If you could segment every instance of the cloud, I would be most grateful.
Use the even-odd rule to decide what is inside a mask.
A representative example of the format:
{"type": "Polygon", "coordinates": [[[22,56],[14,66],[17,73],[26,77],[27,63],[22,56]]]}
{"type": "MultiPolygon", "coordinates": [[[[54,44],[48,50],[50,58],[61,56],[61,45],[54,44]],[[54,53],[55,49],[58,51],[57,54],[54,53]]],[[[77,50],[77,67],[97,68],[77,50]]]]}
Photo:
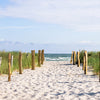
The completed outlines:
{"type": "Polygon", "coordinates": [[[80,41],[81,44],[90,44],[94,42],[91,41],[80,41]]]}
{"type": "Polygon", "coordinates": [[[45,44],[30,43],[25,43],[17,41],[18,42],[15,42],[4,40],[1,39],[0,44],[0,50],[3,51],[1,50],[12,51],[18,51],[27,52],[31,52],[31,50],[35,49],[35,50],[37,53],[39,49],[40,50],[44,49],[45,51],[45,53],[71,53],[71,51],[88,50],[86,51],[99,51],[100,49],[100,44],[93,45],[93,43],[91,46],[91,42],[94,43],[91,41],[81,41],[81,43],[76,43],[72,44],[74,43],[66,44],[47,44],[49,43],[45,44]]]}
{"type": "Polygon", "coordinates": [[[3,27],[0,27],[0,29],[23,29],[32,28],[32,26],[7,26],[3,27]]]}
{"type": "MultiPolygon", "coordinates": [[[[100,42],[97,41],[90,41],[88,40],[88,41],[86,41],[84,40],[84,41],[81,41],[78,43],[79,47],[82,47],[82,46],[88,49],[89,51],[91,47],[91,51],[94,50],[94,48],[99,48],[98,50],[100,50],[99,45],[100,45],[100,42]],[[88,48],[87,48],[88,47],[88,48]]],[[[77,47],[78,47],[78,46],[77,47]]]]}
{"type": "Polygon", "coordinates": [[[77,31],[96,32],[100,32],[100,0],[67,0],[11,0],[9,1],[15,3],[15,5],[9,5],[5,8],[1,8],[0,13],[1,16],[7,16],[19,18],[24,18],[34,20],[39,22],[52,23],[56,24],[60,24],[66,27],[77,31]]]}
{"type": "Polygon", "coordinates": [[[2,38],[1,39],[0,37],[0,42],[2,42],[6,40],[2,38]]]}

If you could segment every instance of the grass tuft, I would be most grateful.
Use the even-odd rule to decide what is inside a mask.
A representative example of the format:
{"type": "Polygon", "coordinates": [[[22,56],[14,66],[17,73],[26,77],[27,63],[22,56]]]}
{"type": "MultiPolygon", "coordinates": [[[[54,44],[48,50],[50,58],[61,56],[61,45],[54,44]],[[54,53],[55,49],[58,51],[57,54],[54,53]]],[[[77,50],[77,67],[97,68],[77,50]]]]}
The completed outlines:
{"type": "MultiPolygon", "coordinates": [[[[0,51],[0,57],[2,57],[2,60],[0,68],[0,74],[8,74],[8,54],[11,53],[12,56],[13,54],[13,66],[11,68],[11,72],[16,71],[14,70],[19,70],[19,52],[15,51],[12,52],[8,52],[0,51]]],[[[31,68],[31,67],[32,63],[31,65],[32,61],[31,53],[22,53],[22,65],[23,69],[26,69],[31,68]]],[[[37,54],[35,54],[35,63],[37,67],[38,63],[37,65],[38,60],[37,57],[38,59],[37,54]]]]}

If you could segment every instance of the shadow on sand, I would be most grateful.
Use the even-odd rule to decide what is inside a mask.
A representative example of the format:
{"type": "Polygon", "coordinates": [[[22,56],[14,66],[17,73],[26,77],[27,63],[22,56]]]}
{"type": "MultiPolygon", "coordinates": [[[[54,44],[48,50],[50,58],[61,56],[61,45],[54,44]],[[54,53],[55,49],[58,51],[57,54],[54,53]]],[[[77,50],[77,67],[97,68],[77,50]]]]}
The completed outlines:
{"type": "Polygon", "coordinates": [[[80,96],[87,95],[93,96],[97,94],[100,94],[100,92],[95,92],[97,93],[91,92],[89,93],[80,93],[76,95],[80,96]]]}
{"type": "MultiPolygon", "coordinates": [[[[69,83],[83,83],[92,82],[94,81],[80,81],[78,82],[74,81],[72,82],[58,82],[56,83],[61,83],[62,85],[62,83],[66,84],[69,83]]],[[[95,81],[93,82],[97,82],[99,81],[95,81]]]]}
{"type": "Polygon", "coordinates": [[[66,66],[69,65],[74,65],[72,64],[59,64],[62,65],[66,66]]]}

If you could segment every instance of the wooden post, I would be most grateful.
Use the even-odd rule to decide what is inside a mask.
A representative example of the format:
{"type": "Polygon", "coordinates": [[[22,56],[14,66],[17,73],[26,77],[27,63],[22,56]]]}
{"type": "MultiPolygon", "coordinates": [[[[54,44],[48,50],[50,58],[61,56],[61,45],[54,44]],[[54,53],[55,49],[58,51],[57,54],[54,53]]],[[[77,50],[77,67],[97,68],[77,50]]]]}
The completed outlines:
{"type": "Polygon", "coordinates": [[[41,57],[41,64],[43,64],[44,60],[44,50],[42,50],[41,57]]]}
{"type": "Polygon", "coordinates": [[[73,59],[73,65],[77,64],[76,63],[76,52],[74,50],[73,59]]]}
{"type": "Polygon", "coordinates": [[[73,66],[74,64],[74,50],[73,52],[73,66]]]}
{"type": "Polygon", "coordinates": [[[72,50],[71,61],[70,59],[70,64],[72,64],[73,58],[73,52],[72,50]]]}
{"type": "Polygon", "coordinates": [[[80,57],[79,59],[80,55],[80,54],[81,53],[77,52],[77,59],[78,63],[77,66],[80,67],[80,57]]]}
{"type": "Polygon", "coordinates": [[[23,53],[19,52],[19,74],[22,74],[22,54],[23,53]]]}
{"type": "Polygon", "coordinates": [[[45,59],[44,54],[44,49],[42,50],[43,54],[43,63],[45,59]]]}
{"type": "Polygon", "coordinates": [[[76,58],[76,63],[78,67],[78,53],[77,51],[76,58]]]}
{"type": "Polygon", "coordinates": [[[41,66],[41,50],[38,50],[38,66],[41,66]]]}
{"type": "Polygon", "coordinates": [[[35,50],[33,50],[31,51],[32,57],[32,70],[35,70],[35,50]]]}
{"type": "Polygon", "coordinates": [[[11,81],[11,53],[9,53],[8,56],[8,81],[11,81]]]}
{"type": "Polygon", "coordinates": [[[84,74],[87,74],[87,51],[85,51],[85,67],[84,74]]]}
{"type": "Polygon", "coordinates": [[[99,83],[100,81],[100,51],[99,53],[99,83]]]}
{"type": "Polygon", "coordinates": [[[74,57],[75,61],[74,59],[76,65],[76,51],[75,53],[75,57],[74,55],[75,59],[74,57]]]}

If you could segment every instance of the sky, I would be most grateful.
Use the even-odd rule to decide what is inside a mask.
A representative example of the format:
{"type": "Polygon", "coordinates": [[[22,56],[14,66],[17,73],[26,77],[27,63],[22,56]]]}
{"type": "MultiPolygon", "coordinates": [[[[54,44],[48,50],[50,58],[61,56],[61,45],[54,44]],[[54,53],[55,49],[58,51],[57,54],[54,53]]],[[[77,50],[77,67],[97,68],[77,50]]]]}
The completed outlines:
{"type": "MultiPolygon", "coordinates": [[[[32,43],[36,45],[40,45],[47,50],[49,50],[46,52],[70,52],[74,50],[80,50],[85,49],[89,51],[99,51],[100,49],[100,0],[0,0],[0,43],[4,42],[0,50],[10,50],[17,49],[6,48],[7,46],[7,41],[9,42],[9,41],[16,44],[16,43],[20,43],[27,44],[28,47],[30,43],[32,43]],[[65,50],[63,49],[61,48],[65,48],[65,50]],[[59,46],[59,51],[58,49],[59,46]]],[[[42,49],[35,46],[37,48],[35,49],[42,49]]],[[[8,43],[8,48],[10,44],[8,43]]],[[[25,48],[25,47],[26,46],[22,47],[25,48]]]]}

